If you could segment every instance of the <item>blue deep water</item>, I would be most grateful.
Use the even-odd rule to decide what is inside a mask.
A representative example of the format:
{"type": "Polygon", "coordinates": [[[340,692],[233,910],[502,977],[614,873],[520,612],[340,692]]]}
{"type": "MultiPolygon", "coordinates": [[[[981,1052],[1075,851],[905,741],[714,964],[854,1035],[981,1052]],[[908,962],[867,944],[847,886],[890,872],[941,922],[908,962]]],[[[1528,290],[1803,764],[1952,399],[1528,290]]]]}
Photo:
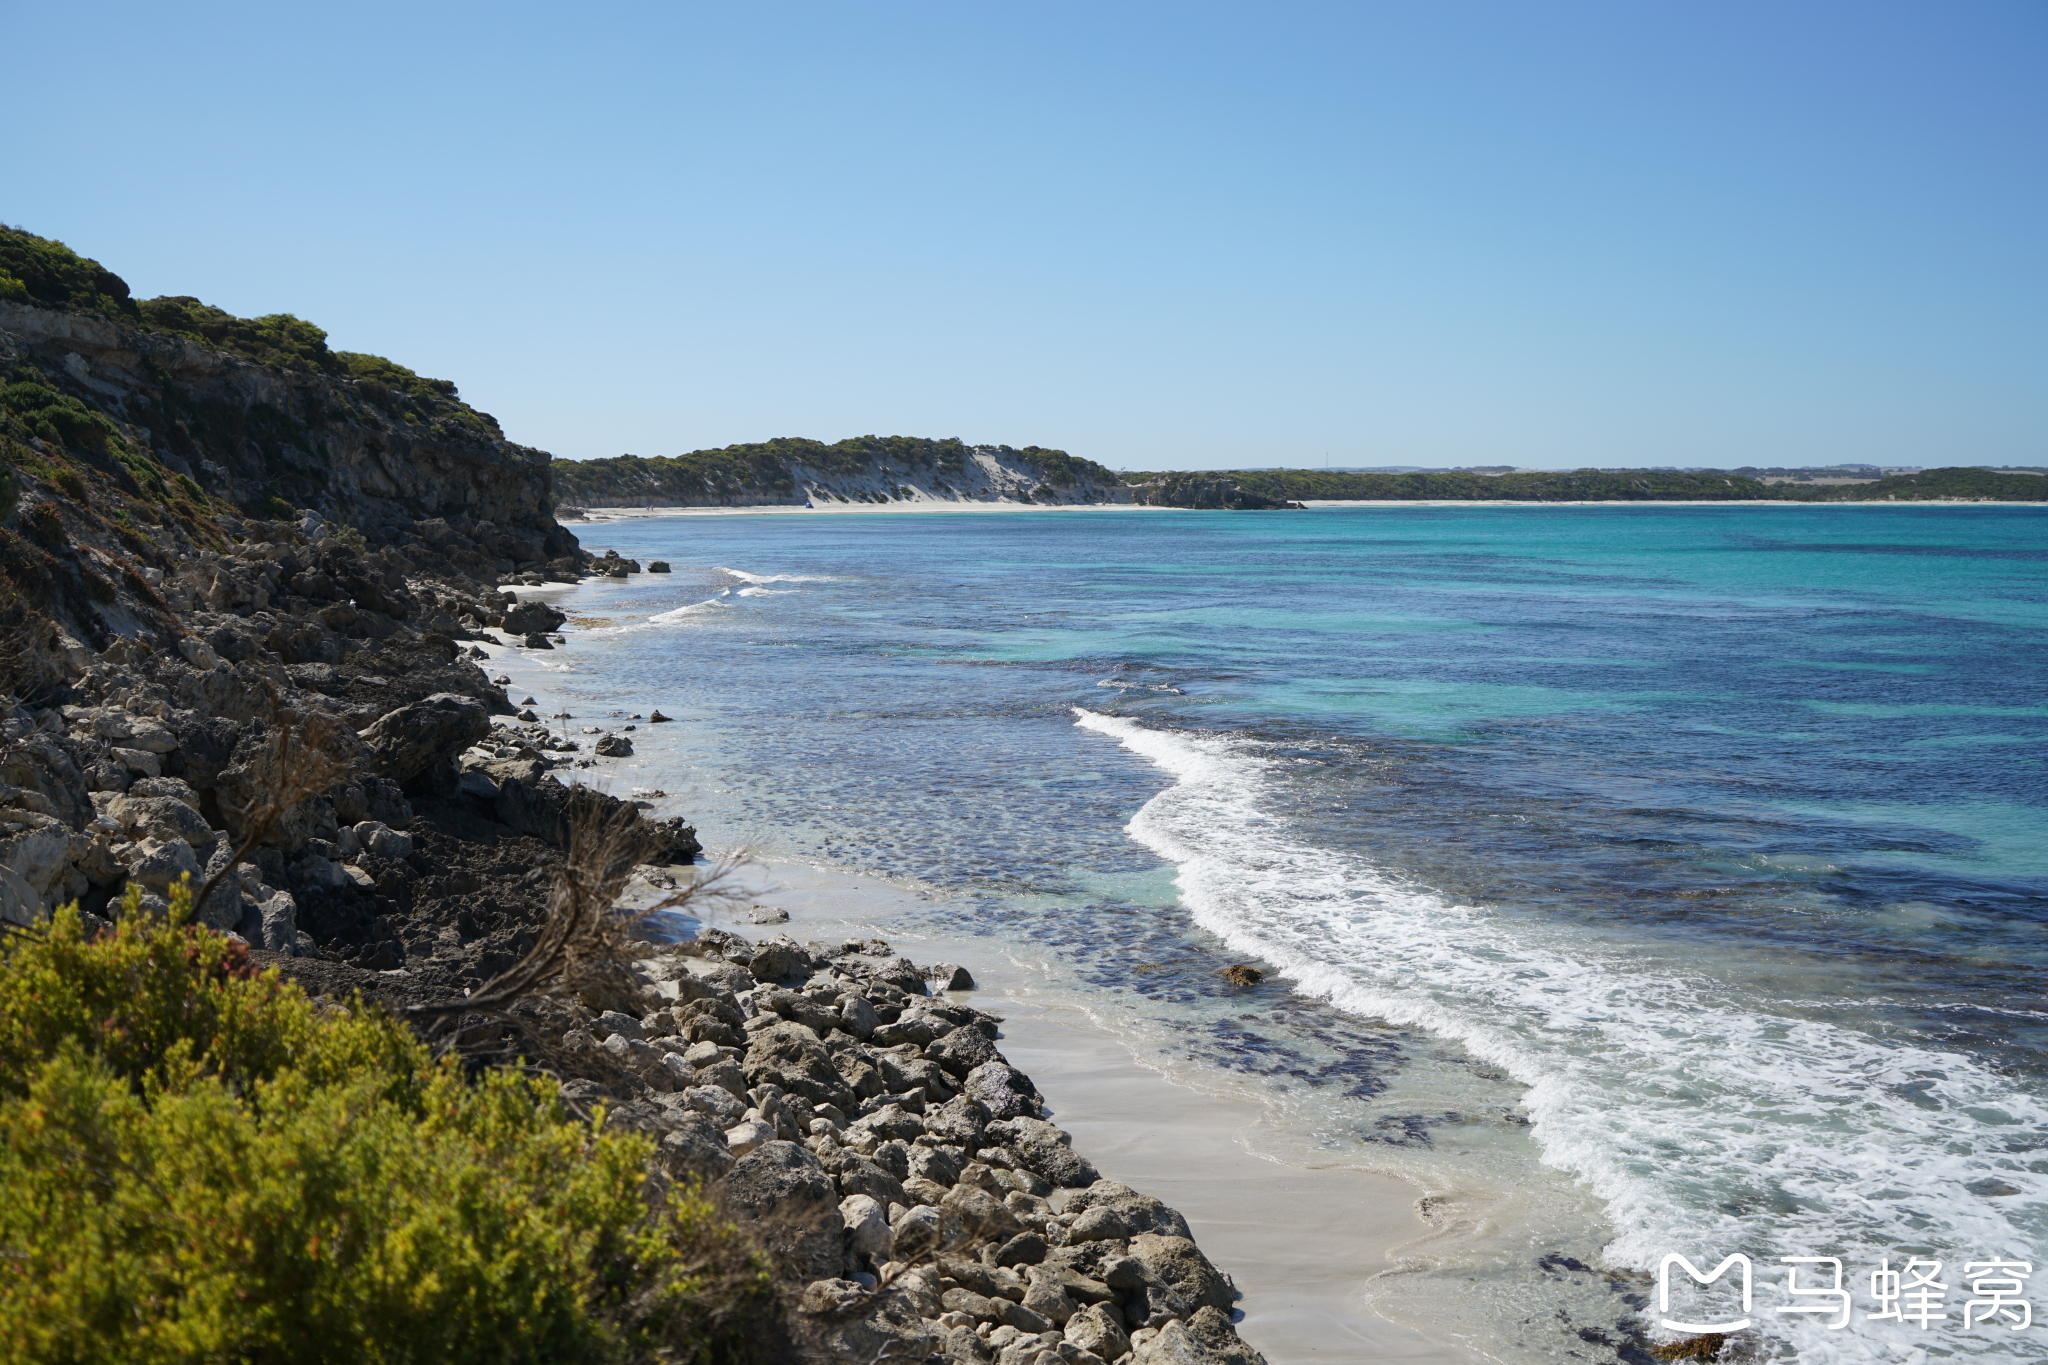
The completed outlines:
{"type": "MultiPolygon", "coordinates": [[[[1757,1257],[1760,1304],[1787,1254],[1841,1256],[1852,1278],[1917,1255],[1949,1263],[1953,1321],[1925,1329],[1857,1317],[1845,1330],[1761,1309],[1758,1331],[1804,1360],[1890,1359],[1918,1350],[2035,1361],[2034,1332],[1961,1325],[1964,1261],[2048,1259],[2048,1008],[2041,991],[2048,884],[2048,509],[2001,507],[1463,506],[1324,509],[1288,513],[1064,512],[646,518],[589,528],[585,544],[675,564],[676,573],[581,587],[565,601],[581,622],[551,674],[559,694],[596,709],[659,706],[685,723],[640,731],[644,773],[688,768],[717,799],[696,814],[706,834],[917,883],[963,925],[1063,954],[1077,984],[1147,1013],[1187,1059],[1299,1099],[1298,1122],[1322,1149],[1414,1168],[1446,1188],[1482,1166],[1513,1187],[1515,1161],[1588,1195],[1605,1225],[1571,1266],[1600,1256],[1613,1322],[1569,1338],[1591,1360],[1644,1315],[1641,1277],[1666,1252],[1757,1257]],[[1237,993],[1215,974],[1233,960],[1277,970],[1276,985],[1237,993]]],[[[1541,1291],[1541,1241],[1486,1261],[1502,1303],[1541,1291]]],[[[1554,1348],[1502,1328],[1487,1348],[1507,1357],[1558,1358],[1554,1348]]]]}

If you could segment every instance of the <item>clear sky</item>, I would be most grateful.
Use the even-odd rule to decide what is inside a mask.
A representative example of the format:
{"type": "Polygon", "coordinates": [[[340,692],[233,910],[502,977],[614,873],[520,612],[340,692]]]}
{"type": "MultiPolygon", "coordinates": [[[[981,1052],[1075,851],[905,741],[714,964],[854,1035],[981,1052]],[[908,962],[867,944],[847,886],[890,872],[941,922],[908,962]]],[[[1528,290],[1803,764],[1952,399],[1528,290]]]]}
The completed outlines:
{"type": "Polygon", "coordinates": [[[829,3],[109,2],[7,7],[0,217],[102,260],[142,294],[192,294],[242,315],[290,311],[328,328],[332,342],[454,380],[517,439],[570,457],[664,453],[784,435],[914,434],[1058,447],[1128,469],[1340,464],[2048,463],[2048,5],[2039,0],[1541,0],[1374,3],[840,0],[829,3]]]}

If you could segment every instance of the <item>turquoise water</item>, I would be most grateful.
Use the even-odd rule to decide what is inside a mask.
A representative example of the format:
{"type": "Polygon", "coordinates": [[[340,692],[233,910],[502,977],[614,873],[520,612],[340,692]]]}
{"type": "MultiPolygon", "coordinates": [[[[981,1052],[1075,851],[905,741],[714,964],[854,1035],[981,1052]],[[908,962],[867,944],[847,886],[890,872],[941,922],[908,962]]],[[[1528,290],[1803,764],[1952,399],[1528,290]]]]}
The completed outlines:
{"type": "Polygon", "coordinates": [[[1502,1359],[1628,1359],[1645,1310],[1640,1278],[1664,1253],[1758,1258],[1760,1303],[1783,1303],[1778,1255],[1841,1255],[1852,1276],[1917,1255],[1953,1263],[1954,1321],[1926,1330],[1862,1317],[1840,1332],[1761,1309],[1758,1330],[1804,1360],[1880,1360],[1922,1349],[2017,1361],[2043,1358],[2028,1332],[1961,1326],[1961,1261],[2048,1258],[2048,1009],[2040,998],[2048,888],[2048,513],[1980,507],[1443,507],[1254,514],[1064,513],[642,519],[593,528],[588,544],[676,563],[678,574],[579,588],[570,606],[595,618],[556,662],[561,691],[591,707],[659,705],[688,724],[643,733],[640,772],[687,764],[716,795],[700,824],[929,889],[938,915],[1060,955],[1078,986],[1141,1016],[1186,1060],[1270,1089],[1318,1149],[1399,1168],[1448,1189],[1484,1170],[1502,1188],[1579,1190],[1602,1211],[1594,1243],[1559,1210],[1529,1212],[1527,1245],[1500,1237],[1386,1292],[1412,1312],[1454,1280],[1484,1303],[1466,1337],[1502,1359]],[[1215,971],[1254,959],[1285,974],[1282,987],[1236,994],[1215,971]],[[1534,1323],[1563,1294],[1570,1321],[1534,1323]]]}

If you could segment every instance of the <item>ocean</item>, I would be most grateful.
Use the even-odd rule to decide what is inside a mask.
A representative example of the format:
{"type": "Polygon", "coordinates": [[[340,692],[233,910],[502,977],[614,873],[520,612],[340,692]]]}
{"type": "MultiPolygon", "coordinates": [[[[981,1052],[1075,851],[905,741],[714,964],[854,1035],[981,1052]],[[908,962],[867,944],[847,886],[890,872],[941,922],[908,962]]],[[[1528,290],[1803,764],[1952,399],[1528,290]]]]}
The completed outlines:
{"type": "Polygon", "coordinates": [[[585,544],[675,568],[569,590],[570,646],[520,665],[585,726],[659,708],[680,723],[635,729],[636,756],[596,770],[614,790],[657,789],[716,846],[881,877],[916,892],[932,926],[1026,960],[1163,1070],[1258,1096],[1274,1158],[1385,1171],[1415,1183],[1429,1231],[1363,1292],[1376,1309],[1503,1362],[1644,1360],[1639,1340],[1745,1320],[1744,1352],[1807,1361],[2048,1360],[2036,1326],[2014,1327],[2034,1269],[2048,1292],[2048,1008],[2041,991],[2048,879],[2048,510],[2002,506],[1606,506],[1338,508],[1264,514],[1114,511],[648,517],[582,528],[585,544]],[[1664,1261],[1681,1254],[1704,1273],[1735,1253],[1751,1260],[1753,1305],[1741,1307],[1734,1270],[1704,1288],[1664,1261]],[[1242,962],[1269,974],[1249,987],[1221,975],[1242,962]]]}

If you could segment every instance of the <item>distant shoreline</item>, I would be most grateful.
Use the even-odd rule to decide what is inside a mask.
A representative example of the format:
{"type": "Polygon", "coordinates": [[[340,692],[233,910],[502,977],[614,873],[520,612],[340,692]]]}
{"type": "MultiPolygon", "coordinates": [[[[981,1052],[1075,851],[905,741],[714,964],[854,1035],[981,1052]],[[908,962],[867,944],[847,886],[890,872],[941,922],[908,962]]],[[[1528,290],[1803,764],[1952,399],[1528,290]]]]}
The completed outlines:
{"type": "MultiPolygon", "coordinates": [[[[616,520],[702,516],[844,514],[1117,512],[1153,513],[1194,510],[1136,503],[1058,504],[1030,504],[1002,501],[978,502],[933,499],[880,504],[836,503],[807,507],[784,504],[741,506],[659,506],[643,508],[585,508],[580,521],[589,524],[616,520]]],[[[1661,507],[1815,508],[2048,507],[2048,499],[2024,502],[1953,499],[1817,502],[1765,499],[1734,500],[1613,500],[1581,501],[1472,500],[1303,500],[1306,510],[1364,508],[1514,507],[1518,508],[1661,507]]]]}

